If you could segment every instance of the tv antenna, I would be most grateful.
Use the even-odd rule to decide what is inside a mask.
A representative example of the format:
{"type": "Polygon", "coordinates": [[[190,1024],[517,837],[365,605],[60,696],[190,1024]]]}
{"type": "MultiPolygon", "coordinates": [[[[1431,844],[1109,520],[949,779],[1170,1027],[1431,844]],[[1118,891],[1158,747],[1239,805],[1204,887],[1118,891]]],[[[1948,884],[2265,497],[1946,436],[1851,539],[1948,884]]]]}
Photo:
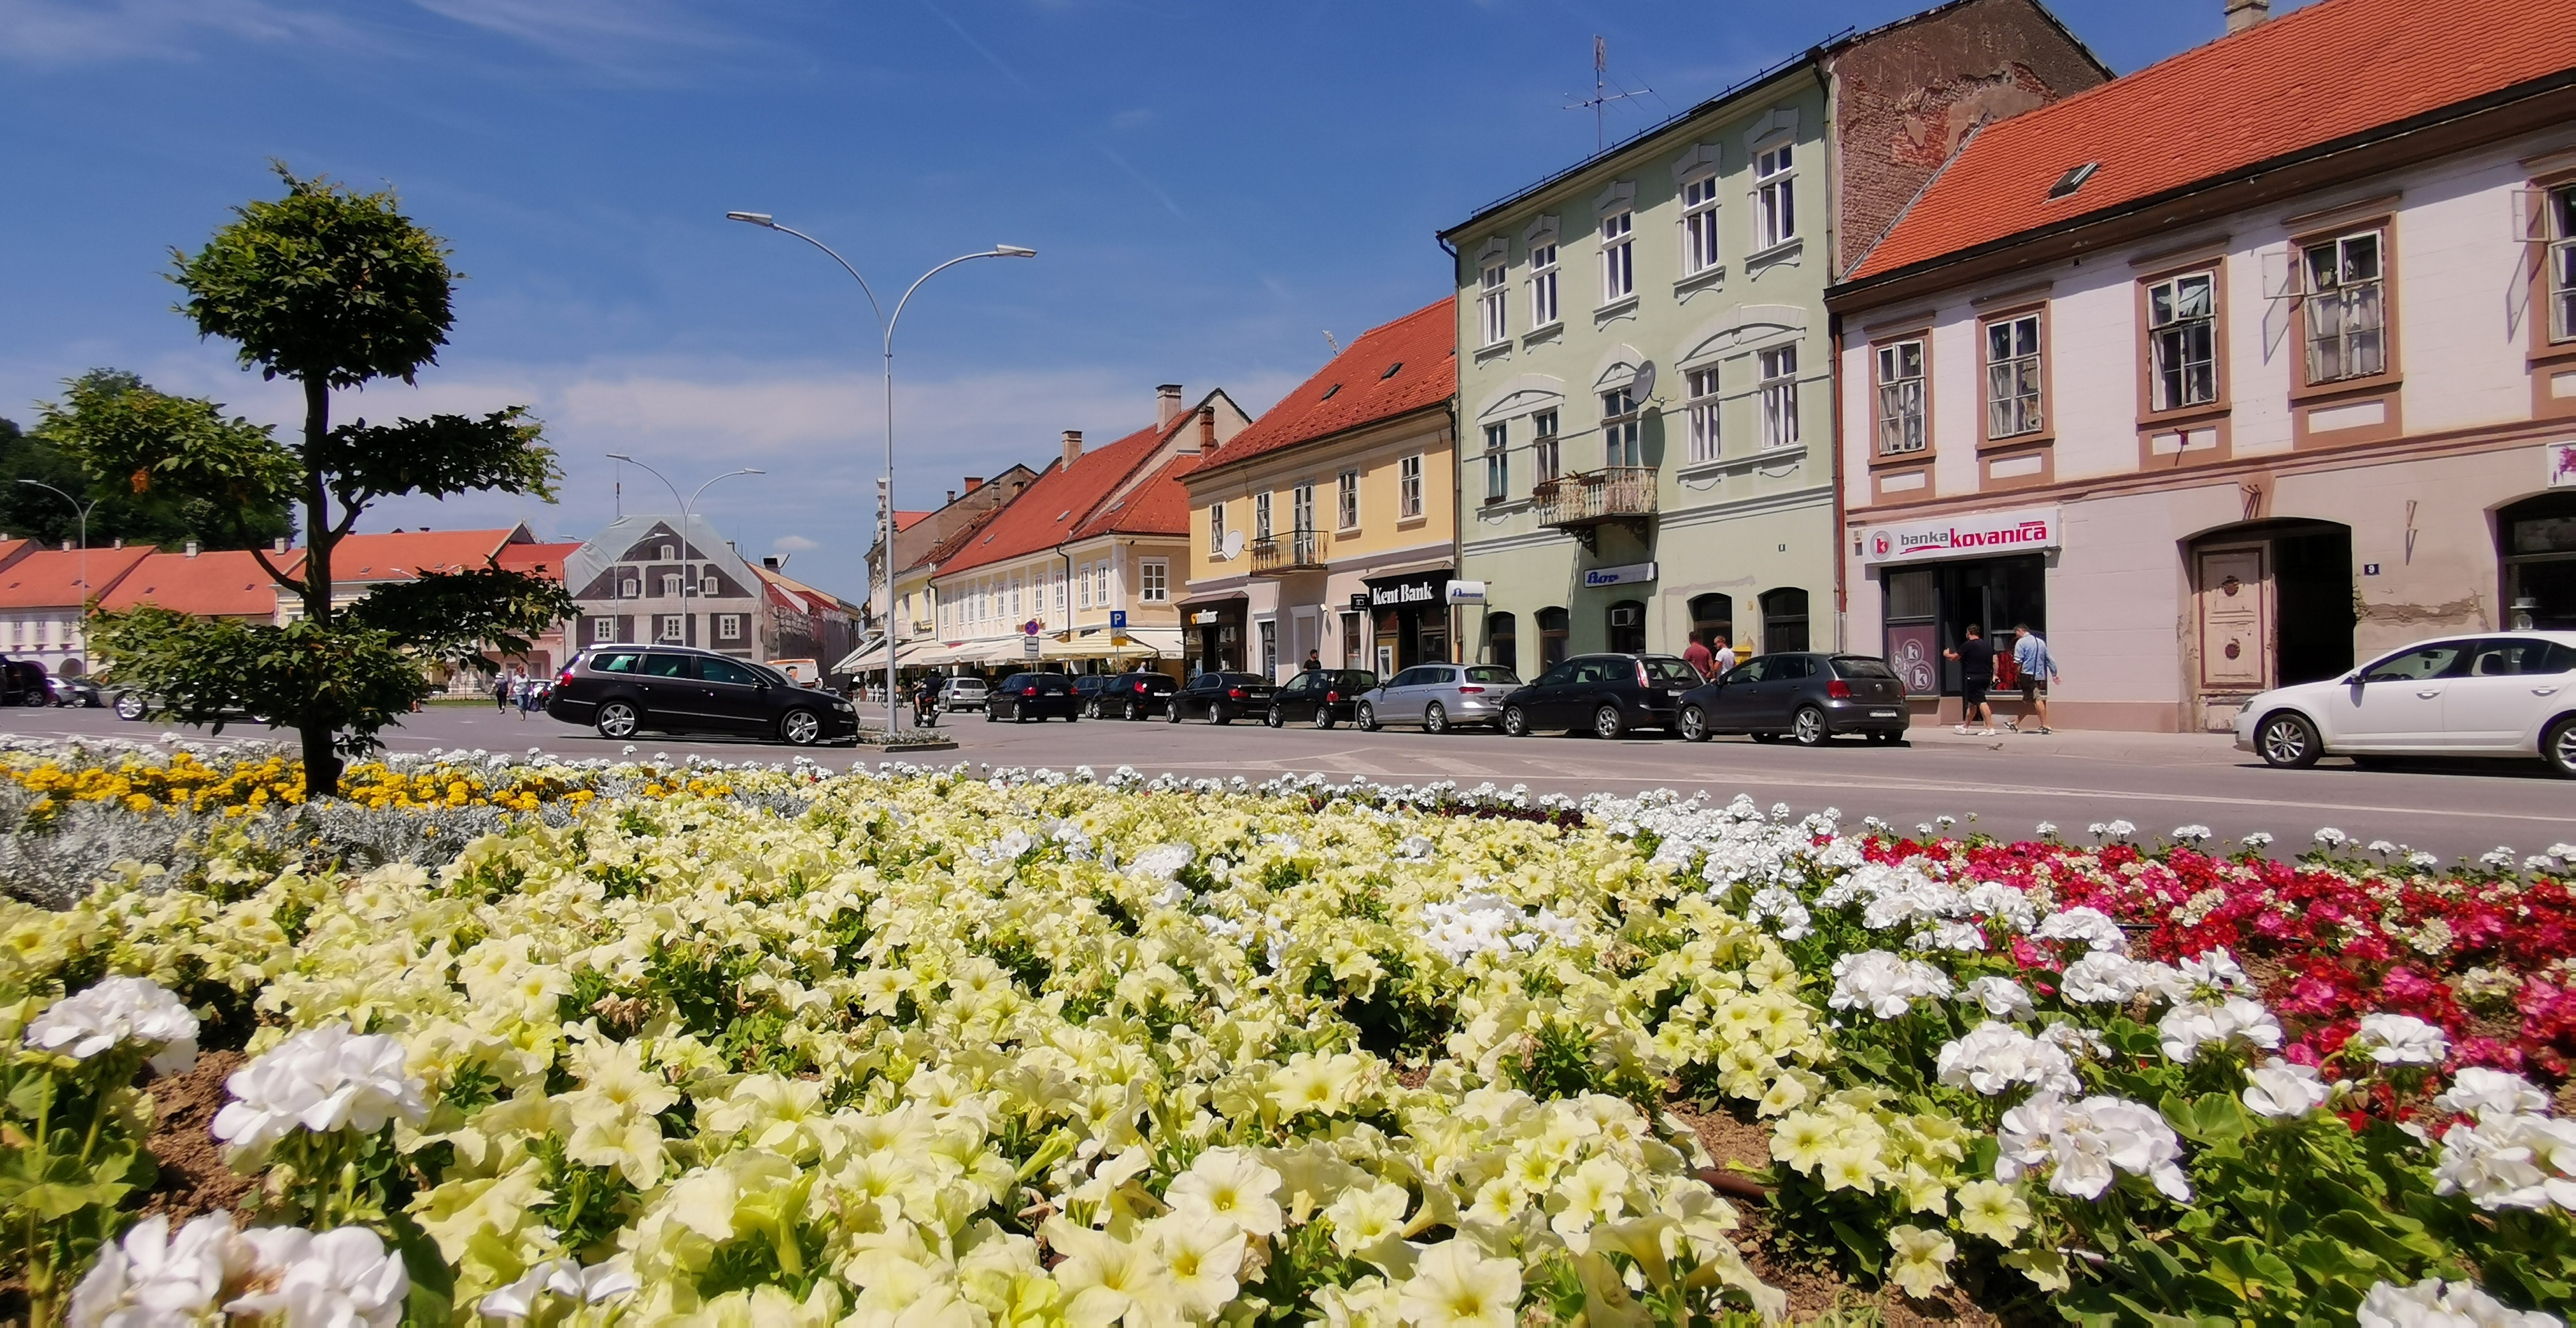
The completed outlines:
{"type": "Polygon", "coordinates": [[[1341,351],[1338,341],[1328,329],[1324,329],[1322,334],[1332,349],[1334,357],[1338,358],[1341,351]]]}
{"type": "Polygon", "coordinates": [[[1593,60],[1595,72],[1595,90],[1592,98],[1571,103],[1563,108],[1568,110],[1589,109],[1594,113],[1596,124],[1596,154],[1606,149],[1606,129],[1605,112],[1607,104],[1620,100],[1630,99],[1652,92],[1651,88],[1630,91],[1608,79],[1607,70],[1606,38],[1595,34],[1593,45],[1593,60]]]}

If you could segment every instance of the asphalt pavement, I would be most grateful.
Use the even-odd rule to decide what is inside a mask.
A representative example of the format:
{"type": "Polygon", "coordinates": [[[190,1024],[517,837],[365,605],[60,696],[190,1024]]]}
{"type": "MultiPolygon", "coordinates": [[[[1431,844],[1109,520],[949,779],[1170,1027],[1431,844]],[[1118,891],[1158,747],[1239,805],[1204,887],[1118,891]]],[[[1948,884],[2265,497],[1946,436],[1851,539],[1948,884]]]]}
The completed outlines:
{"type": "MultiPolygon", "coordinates": [[[[1816,750],[1724,737],[1699,745],[1647,734],[1607,742],[1587,735],[1514,738],[1480,731],[1447,734],[1231,724],[1100,721],[990,724],[971,712],[949,716],[941,726],[959,749],[910,758],[921,763],[1117,770],[1263,780],[1289,773],[1404,784],[1485,782],[1574,795],[1667,788],[1808,811],[1837,807],[1849,822],[1874,815],[1907,829],[1942,816],[2001,837],[2029,836],[2044,821],[2081,843],[2091,823],[2128,820],[2146,837],[2197,824],[2231,840],[2258,831],[2277,836],[2274,853],[2298,851],[2319,827],[2334,827],[2364,842],[2385,839],[2452,858],[2507,847],[2530,854],[2576,838],[2576,782],[2551,778],[2537,762],[2427,763],[2366,771],[2334,758],[2306,771],[2270,770],[2223,735],[2082,733],[1972,738],[1921,727],[1899,748],[1838,741],[1816,750]]],[[[474,749],[616,759],[630,746],[535,714],[525,717],[483,706],[431,706],[384,735],[391,750],[474,749]]],[[[158,739],[170,725],[121,722],[108,710],[11,709],[0,711],[0,731],[25,737],[158,739]]],[[[801,752],[784,744],[646,734],[632,742],[635,754],[785,760],[801,752]]],[[[832,770],[881,761],[875,752],[830,746],[803,751],[832,770]]],[[[294,741],[292,732],[234,726],[213,740],[294,741]]]]}

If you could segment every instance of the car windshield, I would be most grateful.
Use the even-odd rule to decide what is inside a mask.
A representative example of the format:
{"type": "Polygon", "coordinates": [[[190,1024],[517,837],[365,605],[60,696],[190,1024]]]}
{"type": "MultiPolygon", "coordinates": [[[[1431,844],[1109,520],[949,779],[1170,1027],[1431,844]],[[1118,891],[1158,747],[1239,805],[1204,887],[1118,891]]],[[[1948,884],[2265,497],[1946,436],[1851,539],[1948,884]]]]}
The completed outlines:
{"type": "Polygon", "coordinates": [[[1884,661],[1874,657],[1856,656],[1838,656],[1833,659],[1834,669],[1844,677],[1895,680],[1898,676],[1884,661]]]}
{"type": "Polygon", "coordinates": [[[1668,686],[1695,686],[1702,681],[1697,671],[1681,659],[1669,657],[1645,657],[1642,661],[1650,681],[1654,684],[1668,686]]]}
{"type": "Polygon", "coordinates": [[[1477,666],[1468,668],[1465,672],[1467,681],[1471,683],[1494,685],[1518,685],[1519,679],[1511,670],[1497,666],[1477,666]]]}

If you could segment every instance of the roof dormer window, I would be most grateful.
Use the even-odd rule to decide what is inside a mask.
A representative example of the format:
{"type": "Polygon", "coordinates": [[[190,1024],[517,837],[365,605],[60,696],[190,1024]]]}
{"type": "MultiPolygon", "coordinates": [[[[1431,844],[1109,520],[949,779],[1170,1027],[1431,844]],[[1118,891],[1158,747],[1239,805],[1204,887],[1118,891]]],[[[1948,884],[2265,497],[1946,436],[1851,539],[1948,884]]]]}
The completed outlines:
{"type": "Polygon", "coordinates": [[[2049,189],[2047,196],[2051,201],[2074,195],[2098,170],[2100,162],[2085,162],[2066,171],[2049,189]]]}

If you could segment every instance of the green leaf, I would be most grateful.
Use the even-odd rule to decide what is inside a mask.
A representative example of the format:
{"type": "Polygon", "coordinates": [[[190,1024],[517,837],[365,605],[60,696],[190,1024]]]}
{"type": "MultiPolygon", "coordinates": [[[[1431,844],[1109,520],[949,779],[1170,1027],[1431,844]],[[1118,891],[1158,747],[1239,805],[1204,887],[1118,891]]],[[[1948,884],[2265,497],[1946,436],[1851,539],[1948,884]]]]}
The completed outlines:
{"type": "Polygon", "coordinates": [[[1873,1277],[1879,1276],[1885,1241],[1868,1241],[1842,1220],[1834,1220],[1829,1226],[1864,1272],[1873,1277]]]}
{"type": "Polygon", "coordinates": [[[13,1116],[32,1122],[49,1111],[57,1093],[57,1080],[51,1073],[39,1072],[30,1075],[12,1087],[6,1098],[7,1107],[13,1116]]]}

